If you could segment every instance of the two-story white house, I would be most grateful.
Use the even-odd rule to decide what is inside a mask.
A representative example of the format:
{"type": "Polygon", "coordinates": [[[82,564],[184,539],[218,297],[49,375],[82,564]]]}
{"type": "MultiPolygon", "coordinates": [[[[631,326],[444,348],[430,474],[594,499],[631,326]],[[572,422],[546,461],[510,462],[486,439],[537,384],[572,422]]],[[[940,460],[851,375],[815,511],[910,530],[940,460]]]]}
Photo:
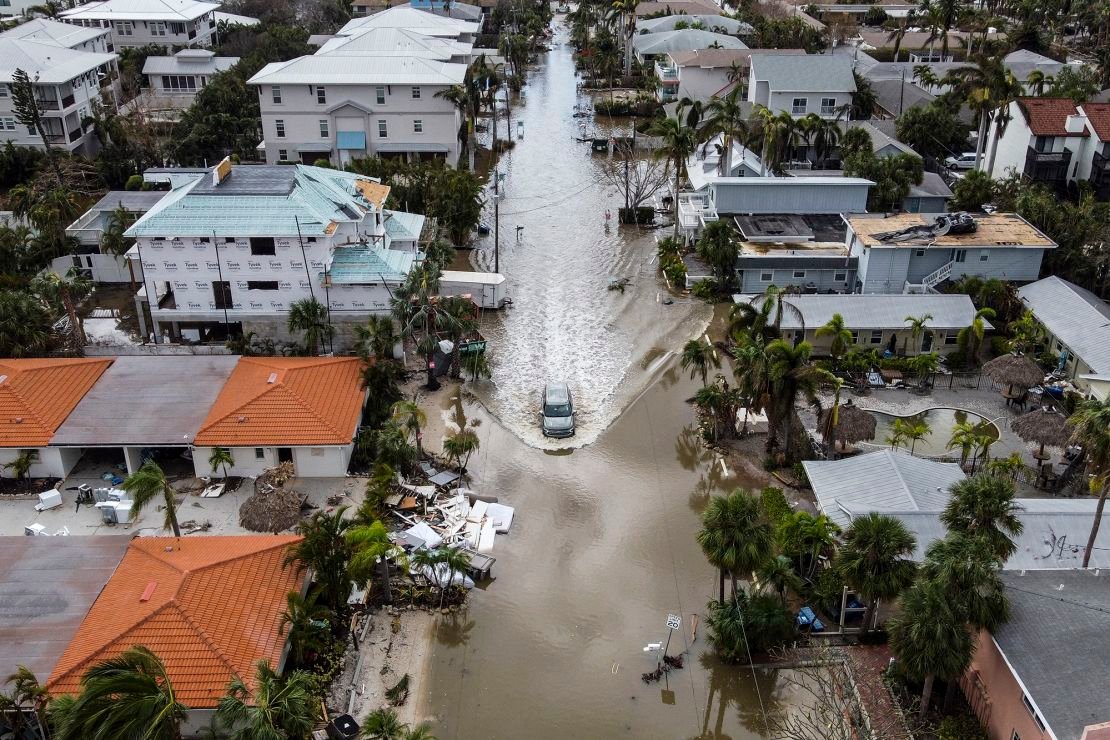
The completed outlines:
{"type": "Polygon", "coordinates": [[[9,87],[17,70],[22,69],[33,83],[48,146],[91,156],[99,146],[91,127],[86,129],[81,122],[92,113],[95,104],[103,103],[102,90],[110,86],[117,58],[115,54],[72,49],[44,37],[36,39],[19,39],[3,34],[0,38],[0,141],[9,141],[15,145],[43,148],[43,142],[37,131],[18,123],[9,87]]]}
{"type": "Polygon", "coordinates": [[[228,70],[239,61],[239,57],[218,57],[211,49],[185,48],[170,56],[147,56],[142,72],[144,83],[144,94],[153,105],[177,109],[183,109],[190,106],[198,92],[204,89],[216,74],[228,70]]]}
{"type": "Polygon", "coordinates": [[[747,101],[765,107],[775,114],[785,112],[798,118],[814,113],[824,118],[832,119],[838,117],[843,109],[851,103],[856,87],[850,58],[843,55],[760,54],[751,56],[747,101]]]}
{"type": "Polygon", "coordinates": [[[461,114],[453,103],[437,95],[463,81],[467,65],[434,58],[463,51],[466,44],[420,44],[412,32],[368,33],[369,39],[357,34],[346,44],[328,44],[316,54],[267,65],[248,81],[258,89],[264,136],[262,145],[267,162],[296,161],[309,164],[323,158],[342,165],[356,157],[403,157],[411,159],[442,159],[454,167],[460,155],[461,114]],[[396,45],[391,49],[389,36],[396,45]]]}
{"type": "Polygon", "coordinates": [[[32,18],[3,32],[0,37],[41,42],[77,51],[96,53],[108,53],[110,49],[110,33],[109,29],[75,27],[74,25],[44,18],[32,18]]]}
{"type": "Polygon", "coordinates": [[[111,50],[155,44],[163,46],[170,53],[177,47],[211,46],[217,25],[214,13],[221,7],[218,3],[195,0],[95,0],[61,12],[60,17],[65,22],[87,27],[111,30],[111,50]]]}
{"type": "Polygon", "coordinates": [[[481,21],[472,21],[440,15],[406,5],[398,5],[370,15],[354,18],[342,27],[336,35],[351,36],[373,28],[399,28],[417,32],[423,35],[456,40],[461,42],[473,44],[481,27],[481,21]]]}

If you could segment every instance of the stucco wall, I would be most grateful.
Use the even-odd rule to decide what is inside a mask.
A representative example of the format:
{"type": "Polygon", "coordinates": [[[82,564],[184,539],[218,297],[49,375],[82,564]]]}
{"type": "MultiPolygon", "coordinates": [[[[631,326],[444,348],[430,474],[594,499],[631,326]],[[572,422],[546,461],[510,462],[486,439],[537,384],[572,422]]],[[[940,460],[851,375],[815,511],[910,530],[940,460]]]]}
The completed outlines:
{"type": "MultiPolygon", "coordinates": [[[[345,475],[353,448],[353,443],[345,446],[291,447],[296,474],[305,477],[341,477],[345,475]]],[[[234,462],[228,471],[230,475],[242,477],[256,477],[265,470],[278,465],[278,447],[237,447],[229,448],[234,462]],[[256,449],[261,450],[262,458],[256,457],[256,449]]],[[[196,447],[194,451],[194,467],[197,476],[213,476],[212,471],[208,461],[212,453],[213,447],[196,447]]],[[[215,474],[216,479],[225,475],[221,467],[215,474]]]]}
{"type": "MultiPolygon", "coordinates": [[[[43,447],[35,449],[39,455],[39,459],[30,469],[29,476],[33,478],[38,477],[54,477],[63,478],[68,475],[82,455],[82,450],[74,448],[43,447]]],[[[23,450],[18,448],[0,448],[0,467],[14,461],[23,450]]],[[[15,477],[10,469],[0,468],[0,477],[9,478],[15,477]]]]}
{"type": "Polygon", "coordinates": [[[1048,740],[1051,736],[1040,728],[1023,702],[1023,691],[991,636],[985,631],[980,634],[977,648],[970,667],[961,684],[970,705],[984,724],[991,740],[1011,740],[1015,732],[1024,740],[1048,740]]]}

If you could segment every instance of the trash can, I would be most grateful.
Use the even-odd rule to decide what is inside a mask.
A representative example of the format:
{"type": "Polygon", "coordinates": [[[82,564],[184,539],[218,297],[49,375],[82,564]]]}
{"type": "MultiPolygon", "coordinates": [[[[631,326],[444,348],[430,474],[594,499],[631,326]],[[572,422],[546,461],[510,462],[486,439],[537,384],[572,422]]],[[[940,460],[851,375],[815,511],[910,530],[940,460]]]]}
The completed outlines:
{"type": "Polygon", "coordinates": [[[359,734],[359,726],[355,720],[349,715],[344,714],[334,718],[327,726],[327,730],[328,736],[334,740],[354,740],[359,734]]]}

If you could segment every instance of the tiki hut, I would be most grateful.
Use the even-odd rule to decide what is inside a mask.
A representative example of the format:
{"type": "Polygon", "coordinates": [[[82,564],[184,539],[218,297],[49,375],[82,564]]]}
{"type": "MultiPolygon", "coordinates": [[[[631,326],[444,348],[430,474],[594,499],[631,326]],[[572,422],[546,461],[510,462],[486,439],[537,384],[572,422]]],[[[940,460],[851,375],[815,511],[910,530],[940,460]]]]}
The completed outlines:
{"type": "Polygon", "coordinates": [[[1025,390],[1042,382],[1045,375],[1043,369],[1027,356],[1014,354],[1009,354],[992,359],[983,365],[983,372],[995,382],[1006,385],[1008,389],[1007,397],[1013,397],[1015,387],[1025,390]]]}
{"type": "Polygon", "coordinates": [[[849,399],[836,409],[835,427],[833,421],[834,408],[822,409],[819,419],[819,427],[822,431],[823,437],[831,452],[837,443],[844,444],[853,444],[860,441],[875,439],[877,422],[874,415],[858,407],[849,399]]]}
{"type": "Polygon", "coordinates": [[[1067,425],[1067,420],[1064,415],[1052,409],[1044,408],[1038,408],[1011,420],[1011,429],[1026,442],[1034,442],[1040,445],[1038,459],[1044,459],[1044,446],[1065,447],[1068,443],[1073,432],[1067,425]]]}

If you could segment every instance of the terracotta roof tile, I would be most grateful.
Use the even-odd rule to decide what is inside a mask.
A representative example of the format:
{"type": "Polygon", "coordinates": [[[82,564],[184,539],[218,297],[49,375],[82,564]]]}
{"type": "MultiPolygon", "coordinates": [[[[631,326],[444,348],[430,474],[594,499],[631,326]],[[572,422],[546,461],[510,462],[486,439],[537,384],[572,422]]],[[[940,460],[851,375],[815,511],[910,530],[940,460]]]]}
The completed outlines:
{"type": "Polygon", "coordinates": [[[1048,98],[1019,98],[1017,102],[1028,124],[1032,134],[1038,136],[1074,136],[1085,137],[1089,135],[1085,129],[1082,133],[1069,133],[1066,128],[1067,116],[1077,114],[1076,105],[1070,99],[1048,98]]]}
{"type": "Polygon", "coordinates": [[[1082,108],[1088,119],[1099,141],[1110,141],[1110,103],[1084,103],[1082,108]]]}
{"type": "Polygon", "coordinates": [[[195,438],[195,444],[202,446],[327,445],[344,445],[350,443],[357,428],[365,395],[361,383],[361,361],[356,358],[258,358],[241,358],[216,400],[195,438]]]}
{"type": "Polygon", "coordinates": [[[58,428],[111,363],[112,359],[0,359],[0,376],[5,376],[0,383],[0,447],[39,447],[46,446],[58,428]]]}
{"type": "Polygon", "coordinates": [[[181,701],[191,708],[214,708],[234,675],[252,684],[256,662],[265,659],[278,669],[286,641],[279,622],[288,591],[300,589],[305,572],[282,566],[289,546],[301,539],[296,536],[258,535],[177,539],[168,537],[137,538],[131,542],[127,552],[54,669],[47,684],[53,695],[79,692],[81,677],[91,664],[110,658],[135,645],[145,645],[162,659],[181,701]],[[147,601],[141,601],[145,591],[153,590],[147,601]]]}

